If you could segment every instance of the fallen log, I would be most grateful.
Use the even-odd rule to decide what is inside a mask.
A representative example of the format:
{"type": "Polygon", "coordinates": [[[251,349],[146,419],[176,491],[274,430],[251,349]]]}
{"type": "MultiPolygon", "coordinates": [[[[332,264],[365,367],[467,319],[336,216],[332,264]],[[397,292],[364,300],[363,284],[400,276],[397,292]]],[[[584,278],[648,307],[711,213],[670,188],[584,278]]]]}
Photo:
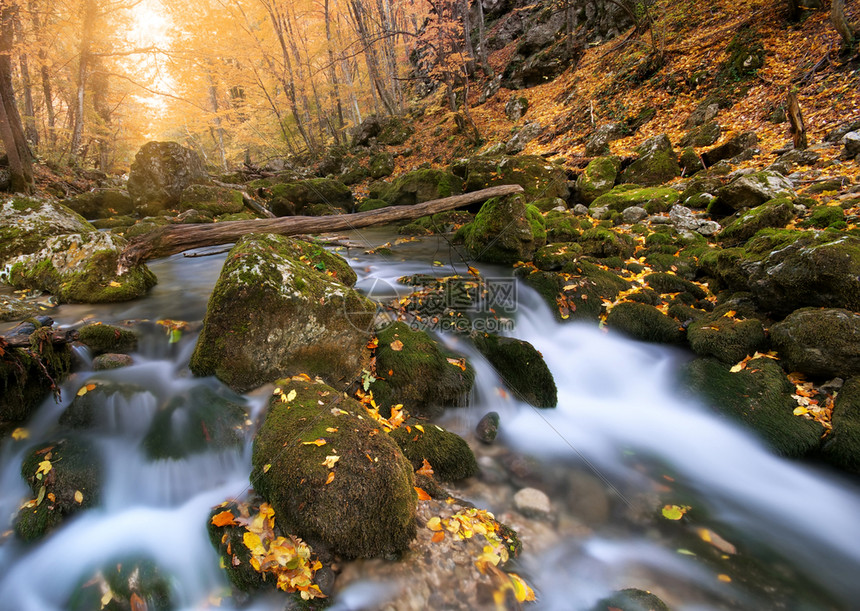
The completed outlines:
{"type": "Polygon", "coordinates": [[[221,182],[213,179],[211,182],[216,185],[222,187],[238,191],[242,195],[243,203],[257,213],[267,218],[277,218],[274,214],[250,196],[250,194],[239,185],[221,182]]]}
{"type": "Polygon", "coordinates": [[[164,257],[192,249],[231,243],[248,233],[271,233],[283,235],[313,234],[348,230],[414,219],[468,205],[485,201],[490,198],[524,192],[520,185],[505,185],[413,205],[394,206],[358,213],[318,217],[298,216],[203,224],[167,225],[132,239],[121,254],[119,262],[121,269],[127,269],[143,261],[164,257]]]}

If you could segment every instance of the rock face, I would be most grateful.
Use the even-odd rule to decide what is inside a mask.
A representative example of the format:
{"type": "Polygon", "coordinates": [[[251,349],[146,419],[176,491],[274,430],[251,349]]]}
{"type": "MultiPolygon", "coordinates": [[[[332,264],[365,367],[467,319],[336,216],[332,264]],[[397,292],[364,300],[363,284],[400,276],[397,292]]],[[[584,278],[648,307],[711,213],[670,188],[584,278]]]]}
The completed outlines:
{"type": "Polygon", "coordinates": [[[798,371],[817,377],[825,378],[838,377],[846,378],[860,374],[860,315],[843,309],[831,309],[803,308],[792,313],[783,321],[773,325],[770,330],[771,339],[781,358],[784,366],[788,371],[798,371]]]}
{"type": "Polygon", "coordinates": [[[64,201],[64,204],[77,213],[88,219],[97,219],[130,214],[134,209],[134,203],[128,192],[118,189],[99,188],[64,201]]]}
{"type": "Polygon", "coordinates": [[[527,144],[533,140],[541,134],[543,129],[540,123],[534,122],[528,122],[506,143],[505,150],[506,154],[515,154],[524,150],[527,144]]]}
{"type": "Polygon", "coordinates": [[[96,229],[81,216],[65,206],[51,201],[20,197],[0,198],[0,264],[18,255],[34,253],[42,248],[46,238],[66,234],[78,234],[92,232],[96,229]]]}
{"type": "Polygon", "coordinates": [[[374,304],[321,270],[330,271],[354,282],[354,275],[347,278],[343,260],[321,249],[310,257],[298,241],[275,235],[249,235],[242,238],[230,252],[209,301],[202,331],[190,363],[192,371],[198,376],[215,375],[235,390],[244,392],[282,376],[303,373],[322,376],[332,383],[357,379],[370,360],[365,346],[375,310],[374,304]]]}
{"type": "Polygon", "coordinates": [[[495,263],[512,263],[531,260],[535,250],[546,244],[545,221],[538,210],[533,206],[526,204],[525,198],[520,194],[491,199],[484,203],[472,224],[468,226],[465,243],[470,255],[477,260],[495,263]]]}
{"type": "Polygon", "coordinates": [[[52,293],[60,303],[106,303],[126,301],[140,297],[157,283],[157,279],[143,263],[128,270],[119,270],[118,259],[127,241],[120,236],[93,231],[89,233],[71,234],[48,238],[43,249],[32,254],[20,256],[9,261],[10,266],[9,281],[14,287],[43,290],[52,293]]]}
{"type": "Polygon", "coordinates": [[[128,190],[138,207],[151,214],[167,209],[175,208],[179,205],[182,191],[192,184],[209,180],[202,161],[197,153],[174,142],[147,142],[138,152],[131,166],[128,182],[128,190]]]}
{"type": "Polygon", "coordinates": [[[255,439],[253,448],[251,481],[255,488],[274,508],[277,522],[285,532],[295,533],[313,545],[319,541],[332,552],[348,557],[372,557],[404,551],[416,535],[416,497],[413,467],[394,443],[374,420],[356,417],[365,411],[362,405],[325,385],[284,379],[277,382],[281,392],[271,398],[265,421],[255,439]]]}
{"type": "Polygon", "coordinates": [[[768,171],[762,171],[737,178],[727,185],[718,190],[717,194],[720,202],[736,211],[742,208],[753,208],[773,199],[780,198],[797,198],[790,182],[779,173],[768,171]]]}

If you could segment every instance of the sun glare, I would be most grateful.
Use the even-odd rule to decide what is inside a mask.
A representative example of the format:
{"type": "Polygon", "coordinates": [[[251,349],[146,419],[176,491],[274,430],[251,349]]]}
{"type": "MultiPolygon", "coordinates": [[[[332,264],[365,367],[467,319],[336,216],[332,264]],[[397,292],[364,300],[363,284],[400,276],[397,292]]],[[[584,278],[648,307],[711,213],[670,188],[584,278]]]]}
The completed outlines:
{"type": "MultiPolygon", "coordinates": [[[[150,122],[151,126],[156,117],[164,113],[167,106],[164,97],[155,92],[172,92],[175,82],[169,71],[169,66],[157,52],[129,56],[129,61],[134,69],[140,76],[140,81],[144,88],[135,96],[151,113],[150,122]]],[[[154,47],[161,50],[166,50],[170,42],[169,30],[170,24],[160,0],[144,0],[132,8],[132,20],[129,32],[129,41],[132,46],[143,48],[154,47]]],[[[146,137],[152,138],[157,135],[149,132],[146,137]]]]}

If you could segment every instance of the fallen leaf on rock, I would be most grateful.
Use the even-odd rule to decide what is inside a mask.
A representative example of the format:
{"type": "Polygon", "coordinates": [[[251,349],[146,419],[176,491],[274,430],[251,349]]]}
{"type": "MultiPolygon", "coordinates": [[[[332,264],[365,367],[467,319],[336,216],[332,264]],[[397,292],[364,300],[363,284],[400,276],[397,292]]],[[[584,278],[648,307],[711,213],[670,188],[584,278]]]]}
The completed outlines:
{"type": "Polygon", "coordinates": [[[232,525],[236,525],[235,517],[231,511],[224,511],[219,513],[212,517],[211,522],[214,526],[221,527],[232,525]]]}
{"type": "Polygon", "coordinates": [[[25,428],[18,427],[14,430],[11,435],[13,440],[26,440],[29,436],[29,431],[25,428]]]}
{"type": "Polygon", "coordinates": [[[414,488],[418,496],[418,500],[420,501],[424,501],[431,500],[431,498],[429,494],[422,489],[416,486],[414,488]]]}
{"type": "Polygon", "coordinates": [[[672,520],[679,520],[692,508],[689,506],[667,505],[662,508],[661,514],[667,519],[672,520]]]}
{"type": "Polygon", "coordinates": [[[74,494],[74,499],[78,504],[82,504],[83,500],[84,499],[83,494],[80,490],[76,490],[74,494]]]}
{"type": "Polygon", "coordinates": [[[311,445],[322,446],[326,444],[326,440],[322,438],[319,438],[313,441],[303,442],[301,443],[304,445],[311,445]]]}
{"type": "Polygon", "coordinates": [[[390,343],[390,348],[394,351],[402,351],[402,350],[404,346],[401,340],[395,340],[390,343]]]}
{"type": "Polygon", "coordinates": [[[326,456],[325,460],[321,464],[325,466],[329,469],[334,468],[335,464],[339,461],[341,457],[337,455],[329,455],[331,456],[326,456]]]}
{"type": "Polygon", "coordinates": [[[424,457],[422,465],[416,472],[416,474],[429,476],[434,474],[434,472],[431,465],[428,460],[424,457]]]}
{"type": "Polygon", "coordinates": [[[331,483],[334,479],[335,478],[335,474],[334,471],[330,471],[327,478],[325,483],[326,485],[331,483]]]}

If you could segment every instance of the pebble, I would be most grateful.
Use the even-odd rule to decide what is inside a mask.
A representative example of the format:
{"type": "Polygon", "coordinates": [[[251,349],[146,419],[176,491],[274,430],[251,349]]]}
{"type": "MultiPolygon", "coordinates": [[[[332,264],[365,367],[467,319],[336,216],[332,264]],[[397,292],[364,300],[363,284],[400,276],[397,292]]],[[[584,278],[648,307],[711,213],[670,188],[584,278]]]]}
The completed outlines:
{"type": "Polygon", "coordinates": [[[486,444],[492,444],[497,436],[500,420],[499,412],[491,411],[483,416],[476,427],[476,435],[478,440],[486,444]]]}
{"type": "Polygon", "coordinates": [[[548,517],[551,511],[551,506],[549,497],[543,492],[534,488],[523,488],[514,495],[514,508],[526,517],[548,517]]]}

